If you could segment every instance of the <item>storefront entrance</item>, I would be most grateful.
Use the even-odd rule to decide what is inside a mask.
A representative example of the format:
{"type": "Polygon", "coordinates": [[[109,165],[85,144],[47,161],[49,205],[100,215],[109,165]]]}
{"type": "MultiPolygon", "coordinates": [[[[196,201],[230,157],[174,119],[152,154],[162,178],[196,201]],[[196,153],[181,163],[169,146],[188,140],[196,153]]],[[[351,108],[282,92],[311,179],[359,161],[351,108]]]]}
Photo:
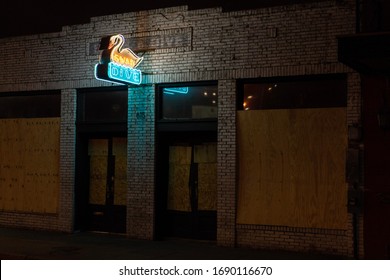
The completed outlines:
{"type": "Polygon", "coordinates": [[[157,87],[156,126],[157,131],[156,144],[156,234],[157,238],[170,237],[176,237],[216,240],[217,216],[217,113],[218,88],[216,82],[199,82],[197,83],[160,85],[157,87]]]}
{"type": "Polygon", "coordinates": [[[161,236],[168,236],[201,239],[207,239],[211,240],[216,239],[217,191],[217,144],[213,136],[214,133],[198,133],[193,132],[184,134],[180,136],[170,133],[171,138],[166,134],[166,138],[160,142],[160,155],[158,179],[158,190],[159,210],[157,215],[159,222],[158,230],[161,236]]]}
{"type": "Polygon", "coordinates": [[[75,230],[83,230],[122,233],[126,232],[127,172],[127,103],[128,95],[126,87],[105,89],[97,88],[81,90],[78,92],[77,103],[76,175],[75,198],[75,230]]]}
{"type": "Polygon", "coordinates": [[[87,219],[88,229],[92,230],[110,232],[125,232],[126,212],[126,189],[127,151],[127,139],[120,137],[111,137],[109,138],[92,138],[88,140],[88,164],[89,170],[88,199],[88,215],[87,219]]]}
{"type": "Polygon", "coordinates": [[[75,192],[76,197],[75,230],[81,230],[120,233],[126,233],[126,209],[127,187],[127,138],[118,134],[108,135],[83,134],[78,136],[78,147],[76,187],[75,192]]]}
{"type": "Polygon", "coordinates": [[[376,75],[364,75],[362,78],[363,114],[364,144],[364,205],[363,209],[364,221],[364,253],[366,259],[390,259],[390,175],[388,171],[390,166],[390,148],[389,146],[390,136],[389,132],[390,128],[390,94],[389,79],[385,77],[376,75]]]}

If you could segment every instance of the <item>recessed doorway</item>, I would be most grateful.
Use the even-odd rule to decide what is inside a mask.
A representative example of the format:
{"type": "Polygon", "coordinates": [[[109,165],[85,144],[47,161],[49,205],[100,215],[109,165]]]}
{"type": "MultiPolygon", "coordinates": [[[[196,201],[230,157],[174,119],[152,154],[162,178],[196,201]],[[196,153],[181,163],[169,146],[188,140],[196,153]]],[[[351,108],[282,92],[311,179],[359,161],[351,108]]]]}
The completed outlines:
{"type": "Polygon", "coordinates": [[[127,167],[127,138],[121,137],[111,137],[109,138],[92,138],[88,139],[88,151],[87,158],[89,179],[88,186],[88,210],[87,229],[92,230],[110,232],[125,232],[126,228],[126,209],[127,177],[126,173],[127,167]]]}
{"type": "Polygon", "coordinates": [[[75,199],[75,230],[84,230],[121,233],[126,233],[127,185],[127,120],[128,96],[127,87],[117,87],[108,89],[97,88],[80,90],[77,97],[77,128],[76,151],[76,176],[75,199]]]}
{"type": "Polygon", "coordinates": [[[159,143],[158,180],[158,201],[159,209],[158,213],[159,221],[159,231],[160,235],[165,236],[212,240],[216,239],[217,193],[217,145],[215,133],[207,132],[188,132],[181,135],[176,133],[161,134],[159,143]]]}
{"type": "Polygon", "coordinates": [[[214,82],[202,82],[200,83],[174,84],[158,85],[157,90],[156,123],[157,132],[156,143],[156,234],[157,238],[174,237],[215,240],[217,228],[217,123],[218,85],[214,82]]]}

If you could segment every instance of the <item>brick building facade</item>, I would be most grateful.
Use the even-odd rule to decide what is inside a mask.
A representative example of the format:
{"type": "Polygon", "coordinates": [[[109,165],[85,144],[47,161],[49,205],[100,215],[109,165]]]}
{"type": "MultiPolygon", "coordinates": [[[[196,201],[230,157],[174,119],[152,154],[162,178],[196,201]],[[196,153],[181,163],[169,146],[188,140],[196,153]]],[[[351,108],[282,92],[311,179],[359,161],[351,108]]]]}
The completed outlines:
{"type": "MultiPolygon", "coordinates": [[[[109,35],[122,33],[131,49],[144,58],[139,68],[143,75],[142,85],[118,88],[127,91],[128,104],[126,129],[127,159],[125,214],[125,232],[130,238],[153,239],[165,236],[159,210],[167,206],[161,200],[159,169],[163,166],[157,163],[160,153],[158,146],[166,129],[158,123],[162,88],[171,86],[178,87],[204,84],[216,85],[218,94],[216,124],[216,129],[197,128],[192,121],[192,134],[199,130],[215,131],[217,147],[216,160],[216,203],[215,238],[219,245],[302,251],[313,251],[351,257],[364,257],[362,214],[347,212],[346,199],[340,215],[346,217],[343,223],[330,226],[313,218],[312,224],[300,221],[288,223],[278,222],[285,218],[275,218],[275,223],[242,222],[237,216],[248,210],[239,196],[242,179],[239,166],[240,148],[238,125],[238,111],[244,111],[239,103],[246,83],[264,83],[326,80],[335,78],[345,84],[345,121],[344,125],[345,151],[355,144],[346,130],[361,123],[360,78],[358,73],[338,61],[337,37],[355,32],[355,0],[343,1],[321,1],[313,3],[294,4],[249,10],[225,12],[220,8],[190,10],[185,6],[96,17],[86,24],[63,27],[61,32],[0,39],[3,49],[3,58],[0,63],[0,103],[3,97],[18,96],[55,91],[60,95],[58,170],[58,192],[52,199],[58,199],[53,211],[38,210],[38,205],[32,205],[30,210],[5,203],[7,195],[11,202],[22,195],[23,187],[16,192],[6,191],[19,183],[4,175],[6,165],[3,161],[2,177],[3,199],[0,214],[0,226],[7,226],[70,232],[84,227],[85,218],[78,218],[83,207],[78,197],[83,180],[80,168],[79,142],[81,138],[79,97],[83,92],[108,91],[118,86],[94,78],[94,67],[98,60],[100,38],[109,35]]],[[[348,180],[344,167],[337,171],[328,170],[329,174],[334,172],[343,174],[345,185],[341,191],[342,197],[347,198],[348,180]]],[[[179,133],[190,133],[181,127],[183,123],[172,129],[179,133]]],[[[106,135],[111,133],[104,123],[106,135]]]]}

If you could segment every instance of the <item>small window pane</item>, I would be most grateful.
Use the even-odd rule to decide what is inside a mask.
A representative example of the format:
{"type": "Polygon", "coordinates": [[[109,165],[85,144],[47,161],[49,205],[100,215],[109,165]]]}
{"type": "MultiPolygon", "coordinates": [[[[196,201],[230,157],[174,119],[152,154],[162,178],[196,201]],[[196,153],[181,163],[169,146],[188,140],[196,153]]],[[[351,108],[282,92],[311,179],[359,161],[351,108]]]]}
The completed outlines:
{"type": "Polygon", "coordinates": [[[0,118],[31,118],[54,117],[60,117],[60,107],[61,97],[59,92],[42,92],[38,93],[28,92],[21,95],[18,94],[5,96],[0,96],[0,118]]]}
{"type": "Polygon", "coordinates": [[[162,119],[167,120],[205,119],[213,119],[217,118],[217,109],[218,99],[217,85],[209,85],[205,86],[163,87],[161,91],[162,97],[162,119]]]}
{"type": "Polygon", "coordinates": [[[93,91],[83,92],[79,94],[79,102],[84,105],[80,109],[79,107],[78,118],[79,121],[90,122],[126,122],[127,120],[128,101],[127,90],[111,90],[109,91],[93,91]]]}

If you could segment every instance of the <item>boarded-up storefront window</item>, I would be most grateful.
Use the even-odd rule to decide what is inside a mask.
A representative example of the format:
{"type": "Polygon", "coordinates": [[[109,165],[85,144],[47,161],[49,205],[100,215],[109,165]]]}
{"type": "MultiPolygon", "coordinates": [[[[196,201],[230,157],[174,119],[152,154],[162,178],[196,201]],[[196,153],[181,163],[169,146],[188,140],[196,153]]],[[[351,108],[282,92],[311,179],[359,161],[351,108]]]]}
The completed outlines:
{"type": "Polygon", "coordinates": [[[50,94],[38,93],[32,93],[24,95],[0,96],[0,108],[4,109],[1,114],[0,123],[0,211],[10,211],[34,213],[58,213],[59,179],[60,109],[60,94],[55,92],[50,94]]]}
{"type": "Polygon", "coordinates": [[[244,224],[279,225],[297,227],[305,227],[339,229],[345,229],[347,224],[347,211],[346,207],[347,191],[345,180],[345,159],[347,143],[346,102],[345,79],[327,79],[320,80],[293,81],[290,87],[288,80],[281,83],[274,80],[270,83],[254,84],[244,87],[244,98],[241,110],[237,112],[237,128],[239,164],[239,181],[237,223],[244,224]]]}

